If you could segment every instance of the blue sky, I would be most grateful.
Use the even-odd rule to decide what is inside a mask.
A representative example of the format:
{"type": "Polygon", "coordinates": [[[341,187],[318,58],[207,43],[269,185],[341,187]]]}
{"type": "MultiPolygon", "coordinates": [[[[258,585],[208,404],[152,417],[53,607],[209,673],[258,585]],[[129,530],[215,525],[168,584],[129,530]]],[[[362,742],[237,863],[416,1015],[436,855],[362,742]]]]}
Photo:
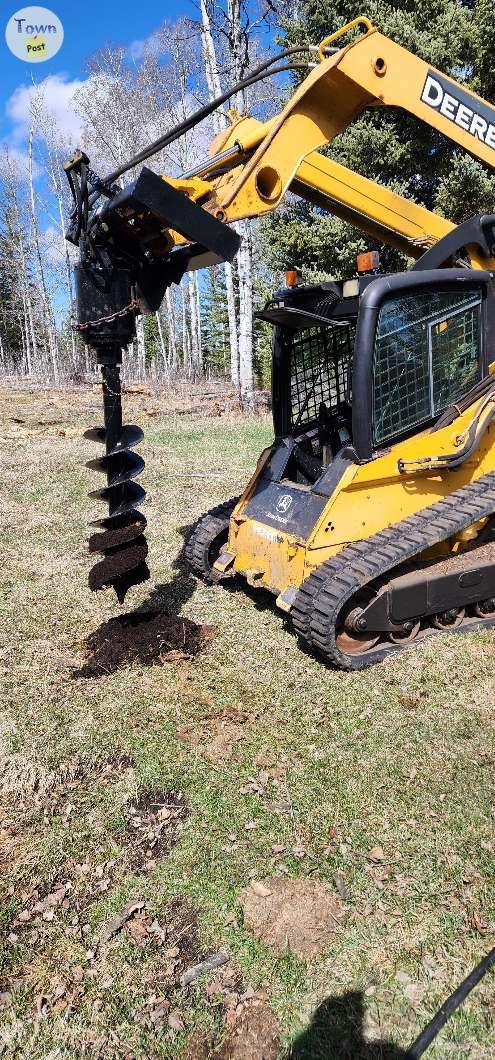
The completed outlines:
{"type": "Polygon", "coordinates": [[[8,48],[5,39],[5,27],[8,21],[23,5],[22,0],[13,0],[13,3],[1,3],[2,19],[0,39],[0,140],[11,135],[14,122],[7,112],[9,99],[20,86],[30,86],[33,77],[39,82],[49,75],[58,75],[67,80],[85,77],[84,61],[89,55],[108,41],[130,45],[133,41],[147,38],[165,19],[173,19],[181,14],[195,16],[196,10],[192,0],[167,0],[166,4],[157,0],[145,0],[139,4],[134,0],[87,0],[69,3],[38,0],[39,5],[46,6],[60,18],[64,27],[64,43],[55,57],[42,63],[27,63],[15,57],[8,48]]]}

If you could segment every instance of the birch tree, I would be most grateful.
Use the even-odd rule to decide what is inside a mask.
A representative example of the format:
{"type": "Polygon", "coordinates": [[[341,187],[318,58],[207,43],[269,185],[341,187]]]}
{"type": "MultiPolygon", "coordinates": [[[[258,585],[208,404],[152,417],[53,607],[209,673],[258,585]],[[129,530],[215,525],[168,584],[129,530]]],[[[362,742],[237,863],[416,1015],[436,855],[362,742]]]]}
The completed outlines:
{"type": "MultiPolygon", "coordinates": [[[[239,288],[239,391],[242,410],[250,413],[254,407],[253,361],[253,341],[252,264],[250,223],[247,219],[239,222],[237,227],[241,238],[241,243],[237,257],[239,288]]],[[[236,83],[245,75],[249,63],[248,38],[242,27],[242,0],[228,0],[228,37],[232,68],[232,77],[236,83]]],[[[243,114],[246,110],[246,97],[244,90],[237,95],[235,101],[238,110],[243,114]]]]}
{"type": "MultiPolygon", "coordinates": [[[[216,52],[207,0],[200,0],[200,5],[203,49],[206,81],[210,102],[222,93],[216,52]]],[[[234,270],[230,262],[224,262],[224,268],[227,302],[229,334],[230,342],[230,371],[232,384],[239,390],[239,355],[237,315],[234,270]]],[[[221,111],[218,109],[213,112],[212,121],[214,131],[217,135],[225,127],[226,121],[221,111]]]]}

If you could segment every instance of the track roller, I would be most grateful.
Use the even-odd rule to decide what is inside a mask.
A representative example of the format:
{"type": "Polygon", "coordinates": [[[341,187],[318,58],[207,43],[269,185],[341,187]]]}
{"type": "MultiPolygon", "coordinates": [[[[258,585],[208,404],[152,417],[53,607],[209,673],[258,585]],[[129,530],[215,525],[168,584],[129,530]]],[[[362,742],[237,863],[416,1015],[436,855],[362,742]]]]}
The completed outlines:
{"type": "Polygon", "coordinates": [[[91,498],[108,503],[109,516],[91,521],[90,525],[100,529],[89,538],[89,551],[104,554],[89,573],[89,588],[95,591],[112,585],[121,604],[129,587],[145,581],[151,576],[146,561],[148,547],[144,534],[146,519],[138,509],[147,496],[144,489],[134,481],[145,467],[144,460],[132,450],[144,437],[142,430],[136,425],[122,425],[121,383],[119,363],[102,364],[104,427],[92,428],[85,432],[85,437],[105,445],[105,455],[88,461],[86,467],[106,475],[107,484],[104,488],[90,492],[91,498]]]}

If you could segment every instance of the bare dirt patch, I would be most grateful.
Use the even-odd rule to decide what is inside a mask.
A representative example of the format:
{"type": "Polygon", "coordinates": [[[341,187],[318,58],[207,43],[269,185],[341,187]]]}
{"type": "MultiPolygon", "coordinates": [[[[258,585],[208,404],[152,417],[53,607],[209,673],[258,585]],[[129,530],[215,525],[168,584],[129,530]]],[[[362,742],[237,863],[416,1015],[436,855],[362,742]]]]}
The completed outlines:
{"type": "Polygon", "coordinates": [[[222,1013],[222,1027],[216,1036],[211,1037],[197,1031],[189,1037],[184,1055],[188,1060],[255,1060],[278,1060],[280,1044],[280,1028],[277,1020],[270,1008],[266,991],[262,989],[256,990],[245,983],[239,969],[229,962],[212,977],[205,988],[206,997],[216,1008],[220,1002],[222,1013]]]}
{"type": "Polygon", "coordinates": [[[155,867],[156,861],[168,855],[179,839],[188,810],[186,801],[181,793],[173,792],[148,792],[128,804],[124,811],[126,819],[125,833],[128,850],[128,858],[132,869],[141,871],[155,867]]]}
{"type": "Polygon", "coordinates": [[[280,1035],[278,1022],[268,1005],[262,1002],[253,1002],[242,1014],[233,1027],[220,1051],[213,1055],[220,1060],[254,1060],[276,1060],[279,1055],[280,1041],[280,1035]]]}
{"type": "Polygon", "coordinates": [[[216,633],[216,626],[200,625],[186,618],[172,616],[160,611],[141,612],[137,611],[111,619],[88,636],[82,645],[88,659],[83,666],[74,672],[73,677],[96,677],[110,674],[123,667],[136,662],[146,665],[160,664],[166,661],[180,660],[193,657],[201,651],[216,633]]]}
{"type": "Polygon", "coordinates": [[[342,903],[325,883],[316,879],[302,878],[297,880],[275,879],[254,882],[240,894],[245,924],[257,939],[276,952],[283,953],[289,950],[300,957],[311,957],[318,954],[336,938],[343,915],[342,903]]]}
{"type": "Polygon", "coordinates": [[[220,714],[209,715],[196,726],[189,726],[178,733],[179,738],[189,749],[197,750],[206,758],[212,762],[217,763],[227,761],[232,757],[236,745],[243,737],[243,728],[248,716],[242,711],[233,707],[227,709],[220,714]]]}

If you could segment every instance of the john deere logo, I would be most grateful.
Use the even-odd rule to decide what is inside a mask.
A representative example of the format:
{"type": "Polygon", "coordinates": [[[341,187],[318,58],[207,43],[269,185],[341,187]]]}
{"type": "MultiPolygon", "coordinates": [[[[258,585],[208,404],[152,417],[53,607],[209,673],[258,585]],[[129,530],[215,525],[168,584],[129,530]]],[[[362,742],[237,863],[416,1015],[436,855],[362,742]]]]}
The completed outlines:
{"type": "Polygon", "coordinates": [[[64,37],[64,31],[61,21],[53,12],[46,8],[34,6],[20,9],[8,21],[5,34],[7,45],[16,57],[27,62],[42,62],[54,57],[61,47],[64,37]]]}
{"type": "Polygon", "coordinates": [[[460,85],[455,85],[436,71],[430,70],[426,78],[421,95],[421,101],[439,112],[443,117],[492,149],[495,149],[495,109],[484,101],[465,91],[460,85]]]}
{"type": "Polygon", "coordinates": [[[292,497],[288,494],[283,494],[278,501],[276,507],[276,511],[281,514],[284,514],[288,511],[292,504],[292,497]]]}

